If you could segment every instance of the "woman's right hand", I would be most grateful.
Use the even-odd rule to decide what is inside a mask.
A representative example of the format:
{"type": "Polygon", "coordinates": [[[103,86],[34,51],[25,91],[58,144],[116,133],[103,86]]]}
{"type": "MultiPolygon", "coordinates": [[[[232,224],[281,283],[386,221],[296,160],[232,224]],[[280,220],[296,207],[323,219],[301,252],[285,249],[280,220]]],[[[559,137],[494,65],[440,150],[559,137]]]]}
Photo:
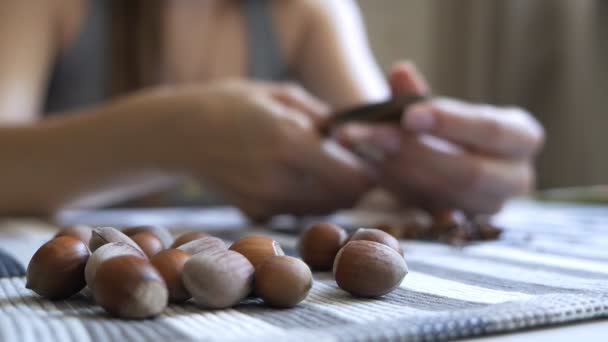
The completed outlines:
{"type": "Polygon", "coordinates": [[[316,126],[328,113],[328,107],[299,87],[292,85],[243,81],[222,81],[194,91],[200,110],[188,114],[177,132],[180,140],[184,142],[183,151],[187,167],[206,184],[218,192],[254,219],[263,219],[279,213],[300,214],[318,214],[352,206],[371,185],[365,164],[349,151],[330,140],[324,140],[320,135],[316,126]]]}

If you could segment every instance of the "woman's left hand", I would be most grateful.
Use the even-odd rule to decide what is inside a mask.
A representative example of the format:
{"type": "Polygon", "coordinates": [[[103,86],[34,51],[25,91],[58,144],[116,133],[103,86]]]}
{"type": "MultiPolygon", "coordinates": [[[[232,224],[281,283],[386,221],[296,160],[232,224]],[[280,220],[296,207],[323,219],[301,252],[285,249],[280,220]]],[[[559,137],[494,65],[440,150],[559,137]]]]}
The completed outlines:
{"type": "MultiPolygon", "coordinates": [[[[376,125],[350,124],[342,128],[337,134],[342,143],[361,155],[374,166],[380,183],[404,202],[418,205],[431,210],[459,208],[466,212],[487,214],[497,212],[508,198],[527,193],[533,188],[535,177],[532,161],[544,142],[544,128],[527,112],[519,108],[505,108],[467,103],[453,99],[437,98],[410,107],[405,110],[401,126],[384,124],[376,125]]],[[[390,82],[394,96],[401,95],[424,94],[428,91],[425,81],[411,64],[395,65],[390,75],[390,82]]]]}

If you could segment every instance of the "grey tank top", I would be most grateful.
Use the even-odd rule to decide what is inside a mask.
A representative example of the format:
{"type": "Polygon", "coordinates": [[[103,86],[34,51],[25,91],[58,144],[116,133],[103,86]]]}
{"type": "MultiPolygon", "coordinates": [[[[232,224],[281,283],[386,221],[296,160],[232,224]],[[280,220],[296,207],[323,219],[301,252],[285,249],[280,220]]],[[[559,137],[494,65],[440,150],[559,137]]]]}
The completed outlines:
{"type": "MultiPolygon", "coordinates": [[[[109,48],[107,31],[109,19],[109,13],[108,2],[104,0],[90,0],[87,16],[78,38],[66,53],[61,56],[53,69],[48,86],[44,112],[49,113],[67,111],[99,103],[106,99],[107,79],[109,48]]],[[[253,79],[275,81],[288,79],[289,73],[288,68],[283,58],[270,13],[270,0],[242,0],[242,11],[247,34],[248,63],[249,77],[253,79]]]]}

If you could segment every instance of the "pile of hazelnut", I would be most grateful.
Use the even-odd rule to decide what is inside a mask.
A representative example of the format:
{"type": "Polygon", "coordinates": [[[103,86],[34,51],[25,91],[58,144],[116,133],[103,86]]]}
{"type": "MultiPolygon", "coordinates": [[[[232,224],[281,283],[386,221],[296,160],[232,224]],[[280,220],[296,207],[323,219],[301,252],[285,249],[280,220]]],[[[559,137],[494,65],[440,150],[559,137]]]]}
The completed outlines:
{"type": "Polygon", "coordinates": [[[161,313],[167,307],[168,302],[181,303],[192,298],[196,304],[204,308],[217,309],[235,306],[251,294],[261,298],[267,304],[274,307],[292,307],[304,300],[312,286],[313,278],[309,267],[299,259],[284,255],[283,251],[277,242],[266,236],[253,236],[245,237],[235,242],[230,248],[220,239],[199,231],[186,233],[173,240],[172,236],[166,229],[156,226],[131,227],[121,231],[112,227],[92,228],[85,226],[73,226],[60,231],[53,239],[42,245],[32,258],[27,268],[26,287],[44,297],[52,300],[69,298],[88,286],[95,302],[112,315],[123,318],[136,319],[152,317],[161,313]]]}
{"type": "Polygon", "coordinates": [[[203,308],[216,309],[232,307],[251,295],[261,298],[269,306],[283,308],[293,307],[306,298],[313,284],[313,277],[310,268],[324,271],[332,269],[338,286],[353,295],[363,297],[378,297],[393,291],[402,282],[408,271],[399,242],[392,235],[377,229],[358,229],[349,239],[345,230],[334,224],[318,223],[305,230],[299,240],[299,252],[303,260],[285,255],[280,245],[273,239],[263,236],[249,236],[239,239],[228,248],[222,240],[200,231],[188,232],[174,239],[166,229],[158,226],[139,226],[120,230],[110,227],[93,228],[86,226],[74,226],[61,230],[53,239],[42,245],[32,258],[28,266],[26,287],[51,300],[68,298],[88,287],[95,302],[112,315],[123,318],[136,319],[152,317],[161,313],[169,303],[182,303],[190,299],[203,308]]]}
{"type": "Polygon", "coordinates": [[[489,218],[484,216],[467,216],[462,211],[456,210],[446,210],[433,213],[430,217],[430,222],[411,221],[406,224],[384,223],[378,223],[375,227],[388,233],[397,238],[423,240],[437,241],[449,244],[455,246],[461,246],[469,242],[495,240],[499,238],[503,231],[502,229],[492,224],[489,218]]]}
{"type": "Polygon", "coordinates": [[[344,229],[334,224],[326,223],[320,223],[312,226],[303,232],[300,238],[298,248],[301,258],[313,269],[319,271],[333,270],[335,281],[340,288],[355,296],[362,297],[378,297],[389,293],[399,286],[409,271],[403,255],[403,251],[398,240],[391,235],[381,230],[361,228],[357,230],[349,237],[344,229]]]}

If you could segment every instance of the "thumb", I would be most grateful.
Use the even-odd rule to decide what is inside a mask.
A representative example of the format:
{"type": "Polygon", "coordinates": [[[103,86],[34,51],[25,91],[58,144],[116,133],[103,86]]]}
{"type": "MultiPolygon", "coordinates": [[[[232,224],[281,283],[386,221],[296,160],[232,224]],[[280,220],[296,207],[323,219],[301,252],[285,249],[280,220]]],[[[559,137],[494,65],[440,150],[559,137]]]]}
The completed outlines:
{"type": "Polygon", "coordinates": [[[427,95],[430,91],[427,81],[418,70],[412,62],[400,62],[393,65],[389,73],[389,81],[392,93],[393,96],[416,95],[427,95]]]}

